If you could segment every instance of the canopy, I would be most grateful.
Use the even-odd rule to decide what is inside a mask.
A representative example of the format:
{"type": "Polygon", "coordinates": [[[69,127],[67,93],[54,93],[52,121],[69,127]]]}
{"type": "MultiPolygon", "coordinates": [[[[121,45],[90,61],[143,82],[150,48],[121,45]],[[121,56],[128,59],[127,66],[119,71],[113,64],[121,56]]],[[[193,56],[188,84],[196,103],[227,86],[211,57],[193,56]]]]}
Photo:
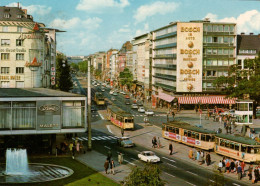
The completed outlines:
{"type": "Polygon", "coordinates": [[[226,96],[203,96],[199,97],[178,97],[178,103],[181,104],[212,104],[235,104],[235,102],[236,98],[226,98],[226,96]]]}

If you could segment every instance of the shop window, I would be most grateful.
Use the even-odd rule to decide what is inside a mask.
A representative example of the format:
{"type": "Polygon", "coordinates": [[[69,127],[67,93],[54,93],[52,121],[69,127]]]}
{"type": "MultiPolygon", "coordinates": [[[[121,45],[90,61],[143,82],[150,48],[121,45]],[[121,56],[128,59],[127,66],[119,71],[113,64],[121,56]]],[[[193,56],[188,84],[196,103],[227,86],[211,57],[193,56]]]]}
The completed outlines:
{"type": "Polygon", "coordinates": [[[24,81],[16,81],[16,88],[24,88],[24,81]]]}
{"type": "MultiPolygon", "coordinates": [[[[64,128],[77,127],[82,127],[84,122],[84,106],[81,101],[64,101],[62,104],[62,123],[64,128]]],[[[122,120],[124,119],[122,118],[121,118],[122,120]]]]}
{"type": "Polygon", "coordinates": [[[10,82],[8,81],[1,81],[1,88],[10,88],[10,82]]]}
{"type": "Polygon", "coordinates": [[[11,102],[0,102],[0,129],[10,129],[11,127],[11,102]]]}

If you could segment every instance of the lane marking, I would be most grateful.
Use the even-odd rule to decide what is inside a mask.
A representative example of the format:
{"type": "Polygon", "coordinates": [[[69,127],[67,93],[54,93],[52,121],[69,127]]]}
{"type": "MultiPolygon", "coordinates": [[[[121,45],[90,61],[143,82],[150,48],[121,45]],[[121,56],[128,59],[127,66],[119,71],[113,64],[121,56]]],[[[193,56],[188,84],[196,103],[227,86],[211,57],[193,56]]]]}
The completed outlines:
{"type": "Polygon", "coordinates": [[[137,150],[136,150],[135,151],[139,153],[141,152],[137,150]]]}
{"type": "Polygon", "coordinates": [[[113,136],[108,136],[113,139],[117,139],[117,137],[113,136]]]}
{"type": "Polygon", "coordinates": [[[232,182],[233,185],[240,186],[239,184],[233,183],[232,182]]]}
{"type": "Polygon", "coordinates": [[[169,165],[173,167],[178,168],[176,166],[169,163],[166,163],[169,165]]]}
{"type": "Polygon", "coordinates": [[[166,172],[164,173],[168,175],[169,176],[174,177],[176,177],[166,172]]]}
{"type": "Polygon", "coordinates": [[[210,179],[208,179],[212,182],[216,182],[214,181],[210,179]]]}
{"type": "Polygon", "coordinates": [[[98,140],[105,140],[101,137],[94,137],[98,140]]]}
{"type": "Polygon", "coordinates": [[[110,125],[106,125],[107,128],[109,132],[113,134],[113,133],[110,128],[110,125]]]}
{"type": "Polygon", "coordinates": [[[123,160],[130,164],[134,165],[135,167],[135,164],[129,161],[125,160],[123,160]]]}
{"type": "Polygon", "coordinates": [[[129,158],[135,161],[138,159],[133,158],[129,158]]]}
{"type": "Polygon", "coordinates": [[[111,140],[112,139],[106,136],[103,136],[104,140],[105,139],[111,140]]]}
{"type": "Polygon", "coordinates": [[[163,158],[173,162],[177,162],[173,160],[165,157],[161,157],[163,158]]]}
{"type": "Polygon", "coordinates": [[[110,149],[112,148],[105,146],[104,145],[105,148],[110,149]]]}
{"type": "Polygon", "coordinates": [[[185,182],[191,185],[196,186],[196,185],[191,183],[187,181],[185,182]]]}
{"type": "Polygon", "coordinates": [[[78,140],[82,141],[84,140],[80,138],[82,137],[78,137],[78,140]]]}
{"type": "Polygon", "coordinates": [[[197,176],[198,175],[189,171],[185,171],[189,173],[197,176]]]}
{"type": "Polygon", "coordinates": [[[95,139],[99,140],[101,140],[96,137],[92,137],[92,140],[97,140],[95,139]]]}
{"type": "Polygon", "coordinates": [[[88,141],[88,138],[82,137],[84,140],[88,141]]]}
{"type": "Polygon", "coordinates": [[[103,121],[104,119],[103,115],[98,112],[98,113],[102,119],[103,121]]]}

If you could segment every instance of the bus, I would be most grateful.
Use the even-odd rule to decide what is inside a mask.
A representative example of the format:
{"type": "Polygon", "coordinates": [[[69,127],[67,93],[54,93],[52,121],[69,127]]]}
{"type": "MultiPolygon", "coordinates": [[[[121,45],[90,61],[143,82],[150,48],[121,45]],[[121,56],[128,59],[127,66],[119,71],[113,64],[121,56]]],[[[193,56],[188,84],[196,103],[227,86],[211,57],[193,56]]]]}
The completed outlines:
{"type": "Polygon", "coordinates": [[[105,105],[105,98],[101,92],[95,92],[94,100],[97,105],[105,105]]]}
{"type": "Polygon", "coordinates": [[[215,136],[216,132],[191,125],[187,123],[178,121],[171,121],[173,122],[164,123],[162,126],[162,136],[167,139],[182,143],[187,145],[206,150],[214,150],[215,144],[215,136]]]}
{"type": "Polygon", "coordinates": [[[134,117],[129,113],[122,110],[118,107],[114,105],[109,105],[107,108],[108,118],[111,122],[112,123],[120,128],[125,129],[134,129],[134,117]]]}
{"type": "Polygon", "coordinates": [[[260,161],[260,143],[250,138],[240,136],[236,136],[224,134],[220,133],[222,134],[216,134],[215,151],[215,152],[224,156],[225,156],[250,163],[253,162],[260,161]]]}

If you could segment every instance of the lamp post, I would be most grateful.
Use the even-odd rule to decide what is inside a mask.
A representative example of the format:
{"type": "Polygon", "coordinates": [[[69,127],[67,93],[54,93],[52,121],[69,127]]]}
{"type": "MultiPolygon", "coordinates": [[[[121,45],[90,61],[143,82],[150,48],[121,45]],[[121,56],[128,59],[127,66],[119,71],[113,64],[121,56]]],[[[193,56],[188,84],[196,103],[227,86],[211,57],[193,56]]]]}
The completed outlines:
{"type": "Polygon", "coordinates": [[[90,119],[91,115],[91,92],[90,81],[91,83],[90,78],[90,60],[88,60],[88,71],[87,76],[88,80],[87,80],[88,82],[87,87],[88,85],[87,91],[88,89],[87,102],[87,119],[88,135],[88,151],[91,151],[92,150],[91,131],[91,117],[90,119]]]}

